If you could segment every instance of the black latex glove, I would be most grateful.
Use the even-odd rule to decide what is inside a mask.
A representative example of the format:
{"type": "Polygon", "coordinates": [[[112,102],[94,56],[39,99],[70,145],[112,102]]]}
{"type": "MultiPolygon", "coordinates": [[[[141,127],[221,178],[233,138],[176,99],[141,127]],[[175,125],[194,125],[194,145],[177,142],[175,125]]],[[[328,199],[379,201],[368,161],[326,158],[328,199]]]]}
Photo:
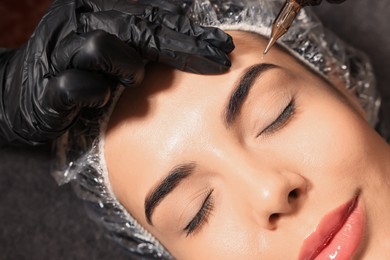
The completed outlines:
{"type": "Polygon", "coordinates": [[[52,140],[64,133],[76,119],[82,108],[102,107],[108,100],[112,89],[120,83],[130,87],[139,84],[143,79],[145,61],[154,61],[164,63],[185,71],[206,74],[222,73],[231,66],[227,54],[234,49],[231,37],[217,28],[203,28],[192,23],[184,16],[147,5],[141,5],[129,0],[59,0],[54,2],[25,46],[15,50],[0,50],[0,143],[16,143],[39,144],[52,140]]]}
{"type": "MultiPolygon", "coordinates": [[[[308,5],[312,6],[319,5],[321,4],[322,0],[299,0],[299,1],[302,6],[308,6],[308,5]]],[[[345,1],[346,0],[327,0],[327,2],[334,4],[339,4],[345,1]]]]}

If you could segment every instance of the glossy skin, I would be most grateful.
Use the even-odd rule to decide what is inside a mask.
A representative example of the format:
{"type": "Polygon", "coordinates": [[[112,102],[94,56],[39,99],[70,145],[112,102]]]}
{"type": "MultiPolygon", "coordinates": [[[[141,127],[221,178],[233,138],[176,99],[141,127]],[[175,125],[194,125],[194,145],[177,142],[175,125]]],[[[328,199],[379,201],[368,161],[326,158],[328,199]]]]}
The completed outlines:
{"type": "Polygon", "coordinates": [[[277,48],[273,48],[264,58],[261,53],[266,43],[262,38],[248,33],[230,32],[237,46],[232,55],[232,69],[226,74],[214,76],[204,76],[185,73],[161,67],[152,68],[144,87],[126,91],[120,100],[111,118],[105,141],[105,155],[111,184],[117,197],[135,218],[148,230],[178,259],[297,259],[304,239],[315,230],[317,225],[326,214],[351,199],[360,190],[359,204],[365,211],[365,224],[364,235],[357,256],[361,259],[379,259],[389,252],[388,235],[390,231],[390,147],[366,122],[352,98],[339,92],[297,62],[289,55],[277,48]],[[272,63],[281,67],[276,69],[270,69],[257,79],[234,122],[227,128],[224,119],[225,107],[236,83],[247,68],[259,62],[272,63]],[[144,200],[175,165],[190,162],[197,164],[196,171],[175,188],[155,209],[151,219],[153,226],[146,222],[144,200]],[[188,236],[183,230],[199,211],[212,190],[208,207],[212,209],[203,225],[188,236]],[[295,99],[295,113],[272,131],[260,132],[272,124],[289,103],[295,99]]]}

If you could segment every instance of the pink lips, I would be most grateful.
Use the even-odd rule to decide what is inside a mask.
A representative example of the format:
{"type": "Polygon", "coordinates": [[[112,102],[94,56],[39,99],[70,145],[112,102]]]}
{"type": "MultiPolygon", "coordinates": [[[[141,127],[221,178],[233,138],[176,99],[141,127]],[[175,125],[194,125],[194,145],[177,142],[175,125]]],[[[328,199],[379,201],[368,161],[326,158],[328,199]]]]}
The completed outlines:
{"type": "Polygon", "coordinates": [[[358,200],[359,196],[355,196],[353,199],[337,208],[324,216],[317,228],[304,242],[300,252],[299,259],[302,260],[325,259],[349,259],[354,255],[358,248],[363,234],[364,224],[364,216],[363,209],[358,204],[358,200]]]}

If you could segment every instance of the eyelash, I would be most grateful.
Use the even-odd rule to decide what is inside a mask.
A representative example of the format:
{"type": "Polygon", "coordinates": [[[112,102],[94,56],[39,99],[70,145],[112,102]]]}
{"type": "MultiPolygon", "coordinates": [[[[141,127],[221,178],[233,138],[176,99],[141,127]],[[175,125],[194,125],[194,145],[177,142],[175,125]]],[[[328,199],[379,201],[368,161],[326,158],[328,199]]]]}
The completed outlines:
{"type": "Polygon", "coordinates": [[[295,101],[293,98],[277,118],[268,126],[259,133],[256,137],[257,137],[263,134],[272,134],[284,127],[288,122],[294,114],[296,109],[295,108],[295,101]]]}
{"type": "Polygon", "coordinates": [[[213,189],[208,192],[208,193],[200,209],[195,216],[187,225],[184,229],[185,232],[187,237],[192,234],[195,232],[193,231],[199,231],[202,226],[207,223],[209,217],[214,207],[214,201],[212,195],[212,194],[214,190],[213,189]]]}

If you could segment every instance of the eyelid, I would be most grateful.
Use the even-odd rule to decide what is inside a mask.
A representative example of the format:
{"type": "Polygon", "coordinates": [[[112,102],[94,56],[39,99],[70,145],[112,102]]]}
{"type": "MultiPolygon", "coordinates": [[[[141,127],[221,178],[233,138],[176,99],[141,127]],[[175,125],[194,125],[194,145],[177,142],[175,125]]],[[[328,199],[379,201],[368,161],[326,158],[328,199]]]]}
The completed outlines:
{"type": "Polygon", "coordinates": [[[281,129],[288,123],[295,112],[295,99],[291,98],[290,102],[288,104],[279,115],[272,123],[262,130],[255,136],[258,137],[265,134],[270,135],[281,129]]]}
{"type": "Polygon", "coordinates": [[[214,200],[212,196],[214,189],[209,189],[205,198],[203,202],[201,207],[196,214],[183,230],[184,231],[185,231],[187,237],[192,234],[196,231],[199,231],[202,226],[208,221],[208,217],[209,217],[214,207],[214,200]]]}

